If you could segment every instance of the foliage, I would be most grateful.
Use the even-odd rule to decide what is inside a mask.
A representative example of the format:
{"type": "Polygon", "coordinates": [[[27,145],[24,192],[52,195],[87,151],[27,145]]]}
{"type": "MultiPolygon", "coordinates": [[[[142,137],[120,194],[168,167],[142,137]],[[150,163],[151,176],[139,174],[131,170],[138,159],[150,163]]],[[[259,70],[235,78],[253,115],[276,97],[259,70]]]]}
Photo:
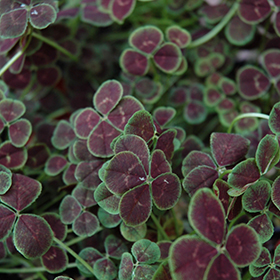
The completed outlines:
{"type": "Polygon", "coordinates": [[[167,280],[175,279],[213,280],[280,279],[280,262],[279,230],[280,224],[280,101],[280,0],[216,0],[126,0],[0,0],[0,277],[4,279],[41,279],[70,280],[74,279],[167,280]]]}

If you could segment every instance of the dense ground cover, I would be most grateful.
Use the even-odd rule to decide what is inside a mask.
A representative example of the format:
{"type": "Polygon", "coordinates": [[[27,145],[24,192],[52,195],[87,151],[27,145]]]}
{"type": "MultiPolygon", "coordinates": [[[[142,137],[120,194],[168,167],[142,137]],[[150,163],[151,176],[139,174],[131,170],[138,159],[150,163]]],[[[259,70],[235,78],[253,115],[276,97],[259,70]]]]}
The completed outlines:
{"type": "Polygon", "coordinates": [[[0,277],[7,279],[52,279],[61,280],[82,279],[159,280],[280,279],[279,219],[280,215],[280,151],[279,146],[280,124],[280,0],[242,0],[238,1],[208,0],[141,0],[0,0],[0,268],[0,277]]]}

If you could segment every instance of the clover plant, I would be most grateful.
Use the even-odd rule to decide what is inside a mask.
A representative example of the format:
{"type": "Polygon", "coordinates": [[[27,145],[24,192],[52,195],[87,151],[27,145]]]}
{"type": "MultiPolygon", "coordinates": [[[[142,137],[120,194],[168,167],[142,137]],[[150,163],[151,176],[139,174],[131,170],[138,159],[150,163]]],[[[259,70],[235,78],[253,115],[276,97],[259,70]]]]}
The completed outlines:
{"type": "Polygon", "coordinates": [[[280,279],[279,244],[280,206],[280,0],[125,0],[0,0],[0,279],[48,280],[100,279],[105,280],[221,280],[280,279]]]}

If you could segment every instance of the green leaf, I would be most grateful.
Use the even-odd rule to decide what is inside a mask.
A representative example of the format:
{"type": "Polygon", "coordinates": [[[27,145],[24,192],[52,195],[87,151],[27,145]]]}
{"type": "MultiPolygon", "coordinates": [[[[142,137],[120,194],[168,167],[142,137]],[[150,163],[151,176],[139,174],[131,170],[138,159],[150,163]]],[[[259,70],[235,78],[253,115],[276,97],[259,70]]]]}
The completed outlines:
{"type": "Polygon", "coordinates": [[[147,227],[146,223],[140,225],[135,227],[133,227],[127,226],[123,221],[120,226],[120,231],[123,237],[127,240],[131,242],[134,242],[144,238],[147,232],[147,227]]]}
{"type": "Polygon", "coordinates": [[[119,267],[119,269],[118,276],[120,280],[130,280],[133,272],[133,259],[131,254],[127,252],[126,252],[122,254],[121,261],[119,267]]]}
{"type": "Polygon", "coordinates": [[[111,260],[106,258],[101,258],[103,259],[98,259],[94,264],[93,269],[94,275],[99,279],[114,280],[117,275],[117,270],[116,266],[111,260]]]}
{"type": "Polygon", "coordinates": [[[160,257],[160,251],[159,246],[155,243],[147,239],[141,239],[143,240],[136,241],[133,245],[131,249],[132,254],[139,263],[151,264],[156,262],[160,257]]]}

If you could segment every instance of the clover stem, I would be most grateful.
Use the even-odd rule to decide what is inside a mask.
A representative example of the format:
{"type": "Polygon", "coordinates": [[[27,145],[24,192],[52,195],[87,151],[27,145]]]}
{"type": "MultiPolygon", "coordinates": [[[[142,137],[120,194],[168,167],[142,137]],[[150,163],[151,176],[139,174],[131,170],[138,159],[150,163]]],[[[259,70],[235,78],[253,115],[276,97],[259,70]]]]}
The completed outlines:
{"type": "Polygon", "coordinates": [[[228,233],[232,227],[233,227],[235,223],[239,218],[245,214],[244,210],[243,212],[242,210],[230,223],[228,227],[228,233]]]}
{"type": "Polygon", "coordinates": [[[19,100],[23,101],[25,97],[31,90],[35,83],[37,78],[36,75],[32,75],[31,80],[28,85],[22,92],[20,96],[19,100]]]}
{"type": "Polygon", "coordinates": [[[59,201],[66,195],[66,191],[64,191],[59,195],[57,196],[53,199],[46,203],[44,203],[44,205],[39,209],[37,213],[41,214],[42,213],[43,213],[53,205],[59,201]]]}
{"type": "Polygon", "coordinates": [[[15,61],[23,54],[24,50],[22,49],[14,55],[1,69],[0,72],[0,77],[4,74],[15,61]]]}
{"type": "Polygon", "coordinates": [[[10,262],[10,264],[13,263],[15,267],[15,262],[19,264],[16,265],[21,265],[26,267],[18,268],[10,268],[8,267],[4,268],[0,268],[0,273],[12,274],[17,273],[36,273],[36,279],[40,278],[43,280],[47,280],[47,278],[41,273],[47,270],[43,267],[37,268],[39,267],[33,267],[33,264],[28,260],[22,258],[15,255],[11,255],[10,262]]]}
{"type": "Polygon", "coordinates": [[[71,110],[70,108],[66,107],[62,108],[61,108],[51,113],[47,116],[47,120],[51,120],[49,121],[55,120],[55,119],[60,117],[64,115],[65,114],[69,113],[71,110]]]}
{"type": "MultiPolygon", "coordinates": [[[[46,271],[46,268],[44,267],[26,267],[24,268],[0,268],[0,273],[5,273],[10,274],[10,273],[14,274],[21,273],[39,273],[41,279],[47,280],[47,278],[40,273],[46,271]]],[[[67,268],[73,268],[77,266],[77,264],[75,263],[71,263],[67,265],[67,268]]]]}
{"type": "Polygon", "coordinates": [[[219,177],[219,179],[221,179],[227,174],[231,173],[232,171],[232,169],[228,170],[227,170],[222,173],[219,177]]]}
{"type": "MultiPolygon", "coordinates": [[[[67,242],[65,242],[65,245],[69,247],[89,237],[87,236],[81,236],[74,238],[70,240],[67,242]]],[[[94,233],[96,234],[97,232],[102,230],[102,227],[101,227],[94,233]]]]}
{"type": "Polygon", "coordinates": [[[28,47],[31,41],[31,39],[32,31],[31,33],[26,42],[26,43],[23,48],[12,57],[0,70],[0,78],[10,67],[15,62],[16,62],[17,59],[20,58],[20,57],[25,51],[28,47]]]}
{"type": "Polygon", "coordinates": [[[166,233],[162,227],[154,214],[152,212],[151,217],[156,226],[158,230],[162,235],[164,239],[170,241],[170,239],[168,235],[166,233]]]}
{"type": "Polygon", "coordinates": [[[233,4],[233,5],[229,11],[226,15],[212,30],[202,37],[190,43],[191,44],[187,47],[190,48],[194,48],[199,46],[205,43],[215,37],[226,25],[234,15],[236,12],[239,6],[239,3],[237,2],[233,4]]]}
{"type": "Polygon", "coordinates": [[[54,241],[69,253],[78,261],[89,270],[92,274],[93,275],[94,275],[93,270],[93,269],[90,264],[89,264],[83,259],[75,252],[69,247],[61,241],[55,237],[54,236],[54,241]]]}
{"type": "Polygon", "coordinates": [[[69,247],[89,237],[85,236],[79,236],[77,237],[72,239],[65,243],[65,245],[69,247]]]}
{"type": "Polygon", "coordinates": [[[243,114],[242,114],[236,117],[232,122],[228,129],[227,133],[231,133],[233,127],[235,123],[239,120],[243,118],[249,118],[256,117],[269,120],[269,115],[260,113],[245,113],[243,114]]]}
{"type": "Polygon", "coordinates": [[[179,227],[178,222],[175,211],[174,212],[174,208],[172,208],[171,211],[174,221],[175,227],[176,238],[177,237],[179,236],[179,227]]]}
{"type": "Polygon", "coordinates": [[[70,58],[75,61],[78,61],[78,58],[69,52],[69,51],[62,47],[58,44],[50,39],[45,37],[38,33],[35,33],[35,32],[31,34],[34,38],[36,38],[49,45],[53,47],[70,58]]]}
{"type": "Polygon", "coordinates": [[[215,129],[219,124],[219,120],[217,116],[214,117],[210,120],[209,121],[207,124],[207,126],[205,126],[200,130],[202,131],[199,131],[198,137],[203,141],[210,135],[212,131],[215,131],[215,129]]]}
{"type": "Polygon", "coordinates": [[[250,280],[252,276],[251,277],[250,271],[247,271],[247,273],[245,273],[242,279],[243,280],[250,280]]]}
{"type": "MultiPolygon", "coordinates": [[[[29,267],[27,268],[0,268],[0,273],[8,273],[6,274],[13,273],[13,274],[20,273],[31,273],[42,272],[46,271],[46,268],[44,267],[29,267]]],[[[45,277],[44,279],[46,279],[45,277]]]]}

